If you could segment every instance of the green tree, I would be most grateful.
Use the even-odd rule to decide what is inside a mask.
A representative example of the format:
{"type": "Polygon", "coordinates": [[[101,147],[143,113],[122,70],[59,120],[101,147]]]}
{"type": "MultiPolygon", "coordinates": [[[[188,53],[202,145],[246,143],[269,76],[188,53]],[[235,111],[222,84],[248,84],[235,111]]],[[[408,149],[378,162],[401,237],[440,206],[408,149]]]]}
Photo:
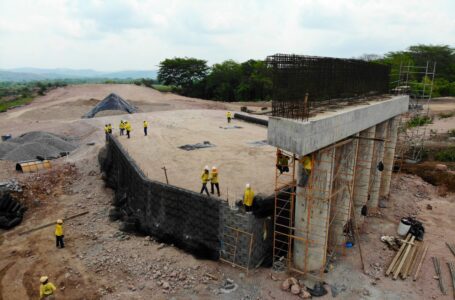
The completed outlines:
{"type": "Polygon", "coordinates": [[[231,101],[236,101],[235,91],[240,83],[242,73],[241,72],[241,66],[236,62],[232,60],[227,60],[220,64],[216,64],[212,66],[211,72],[208,76],[206,82],[206,86],[207,96],[214,99],[218,100],[231,101]]]}
{"type": "Polygon", "coordinates": [[[157,78],[159,82],[165,85],[169,85],[176,86],[182,88],[184,94],[189,91],[193,85],[202,80],[206,77],[209,69],[206,61],[194,58],[177,58],[166,59],[159,64],[158,78],[157,78]]]}
{"type": "Polygon", "coordinates": [[[420,44],[418,45],[410,46],[407,52],[413,59],[413,60],[417,66],[426,66],[427,62],[430,62],[431,67],[433,62],[436,62],[436,78],[443,78],[449,81],[455,81],[455,48],[453,48],[448,45],[426,45],[420,44]]]}
{"type": "Polygon", "coordinates": [[[270,72],[265,62],[260,60],[249,60],[241,64],[242,78],[240,85],[236,89],[237,98],[240,100],[265,100],[271,98],[272,88],[272,80],[270,72]]]}

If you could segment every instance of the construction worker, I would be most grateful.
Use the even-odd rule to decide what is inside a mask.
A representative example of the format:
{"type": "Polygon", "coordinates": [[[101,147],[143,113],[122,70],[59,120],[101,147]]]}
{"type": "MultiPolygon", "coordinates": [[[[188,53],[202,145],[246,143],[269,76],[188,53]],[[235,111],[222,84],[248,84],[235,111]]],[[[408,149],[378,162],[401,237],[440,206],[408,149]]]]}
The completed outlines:
{"type": "Polygon", "coordinates": [[[243,202],[245,209],[246,212],[248,213],[252,213],[252,209],[254,197],[254,193],[249,183],[247,183],[246,186],[244,193],[244,197],[243,202]]]}
{"type": "Polygon", "coordinates": [[[63,221],[62,219],[58,219],[57,222],[55,229],[56,243],[56,247],[59,248],[64,248],[64,242],[63,237],[64,239],[63,225],[63,221]]]}
{"type": "Polygon", "coordinates": [[[144,134],[146,137],[147,135],[148,123],[145,119],[143,122],[144,134]]]}
{"type": "Polygon", "coordinates": [[[218,172],[216,167],[214,166],[213,165],[212,170],[210,175],[211,189],[211,194],[214,194],[214,187],[216,187],[217,191],[218,197],[220,197],[219,183],[218,178],[218,172]]]}
{"type": "Polygon", "coordinates": [[[132,129],[131,125],[129,121],[125,121],[125,123],[124,127],[125,127],[128,139],[130,139],[130,133],[132,130],[132,129]]]}
{"type": "Polygon", "coordinates": [[[230,111],[229,110],[226,114],[228,123],[232,122],[231,121],[231,118],[232,116],[230,111]]]}
{"type": "Polygon", "coordinates": [[[52,283],[48,281],[48,276],[42,276],[40,279],[41,284],[40,287],[40,299],[44,299],[48,300],[55,299],[54,294],[55,289],[56,291],[56,287],[52,283]]]}
{"type": "Polygon", "coordinates": [[[124,124],[123,120],[121,120],[119,125],[120,135],[121,136],[125,135],[124,134],[124,131],[125,127],[124,129],[124,124]]]}
{"type": "Polygon", "coordinates": [[[202,186],[200,193],[201,194],[205,191],[210,198],[210,195],[207,188],[207,183],[209,180],[209,167],[207,166],[205,166],[204,170],[201,176],[202,186]]]}
{"type": "Polygon", "coordinates": [[[110,124],[108,124],[108,130],[109,134],[112,134],[112,125],[110,124]]]}
{"type": "Polygon", "coordinates": [[[105,124],[104,129],[105,133],[106,141],[108,141],[109,129],[107,124],[105,124]]]}
{"type": "Polygon", "coordinates": [[[302,163],[302,170],[300,178],[298,184],[300,187],[304,187],[307,185],[309,177],[310,177],[312,169],[313,163],[311,158],[308,154],[300,159],[301,165],[302,163]]]}
{"type": "Polygon", "coordinates": [[[289,172],[289,158],[288,156],[283,154],[281,150],[278,150],[277,157],[278,155],[277,162],[277,168],[280,172],[281,175],[284,172],[289,172]]]}

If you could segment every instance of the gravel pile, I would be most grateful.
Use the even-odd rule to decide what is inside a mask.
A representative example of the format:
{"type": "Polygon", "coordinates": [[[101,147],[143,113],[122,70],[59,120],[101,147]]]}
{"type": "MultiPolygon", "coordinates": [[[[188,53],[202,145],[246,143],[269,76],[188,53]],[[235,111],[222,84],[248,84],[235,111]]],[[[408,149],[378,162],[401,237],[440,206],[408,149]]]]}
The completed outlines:
{"type": "Polygon", "coordinates": [[[46,159],[54,159],[60,157],[66,153],[70,152],[77,148],[76,146],[67,139],[51,133],[36,131],[32,132],[26,133],[16,138],[11,139],[5,142],[0,142],[0,160],[9,160],[18,162],[37,159],[38,156],[46,159]]]}

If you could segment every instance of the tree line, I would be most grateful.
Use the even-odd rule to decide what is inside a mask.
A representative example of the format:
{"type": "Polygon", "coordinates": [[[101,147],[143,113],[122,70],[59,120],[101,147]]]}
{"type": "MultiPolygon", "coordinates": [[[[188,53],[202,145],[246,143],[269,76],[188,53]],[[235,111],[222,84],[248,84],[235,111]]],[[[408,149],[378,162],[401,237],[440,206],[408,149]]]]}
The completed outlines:
{"type": "MultiPolygon", "coordinates": [[[[265,61],[251,59],[241,63],[229,60],[213,65],[209,67],[206,60],[186,57],[167,58],[160,62],[157,81],[161,84],[171,86],[173,91],[186,96],[225,101],[256,101],[272,99],[272,75],[265,61]]],[[[414,45],[403,51],[390,52],[384,55],[366,54],[358,58],[364,60],[391,66],[391,89],[398,76],[400,65],[425,66],[428,61],[437,63],[436,72],[433,88],[433,97],[444,96],[455,96],[455,49],[447,45],[414,45]]],[[[410,79],[411,83],[416,87],[423,84],[430,79],[421,75],[413,75],[410,79]]]]}

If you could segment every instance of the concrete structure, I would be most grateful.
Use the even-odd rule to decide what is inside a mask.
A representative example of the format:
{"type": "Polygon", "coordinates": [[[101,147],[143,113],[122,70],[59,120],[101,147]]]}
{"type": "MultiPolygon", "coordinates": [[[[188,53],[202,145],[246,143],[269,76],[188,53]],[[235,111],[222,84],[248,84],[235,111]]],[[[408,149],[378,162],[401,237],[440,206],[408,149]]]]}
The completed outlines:
{"type": "Polygon", "coordinates": [[[374,146],[375,126],[369,128],[364,130],[359,133],[359,141],[357,157],[356,170],[355,182],[354,183],[353,200],[356,215],[355,215],[357,223],[360,224],[363,218],[361,212],[363,206],[367,203],[369,195],[369,182],[371,166],[371,162],[373,155],[374,146]]]}
{"type": "Polygon", "coordinates": [[[393,170],[393,165],[398,134],[399,120],[398,116],[393,118],[389,119],[388,124],[388,137],[385,145],[384,162],[384,170],[382,174],[381,181],[380,194],[379,192],[380,199],[388,199],[390,188],[391,175],[393,170]]]}
{"type": "MultiPolygon", "coordinates": [[[[304,122],[295,120],[271,117],[269,121],[268,134],[268,144],[290,152],[300,157],[311,155],[313,162],[313,169],[308,183],[304,186],[298,186],[296,190],[295,217],[295,228],[291,234],[293,239],[292,262],[294,268],[303,271],[322,270],[325,266],[327,249],[335,250],[337,246],[343,245],[352,233],[352,223],[351,206],[355,205],[356,219],[364,205],[377,206],[379,195],[386,195],[389,189],[384,186],[390,184],[390,178],[393,165],[393,157],[397,134],[395,117],[407,111],[409,99],[407,96],[396,96],[380,101],[375,101],[360,105],[345,107],[337,111],[323,113],[304,122]],[[382,172],[377,167],[380,161],[386,166],[383,171],[388,173],[382,177],[382,172]]],[[[298,183],[305,175],[299,166],[298,171],[298,183]]]]}
{"type": "MultiPolygon", "coordinates": [[[[246,214],[241,210],[232,209],[227,202],[215,197],[210,197],[189,190],[148,178],[121,144],[115,136],[110,136],[105,150],[100,152],[99,159],[106,185],[115,190],[113,202],[114,208],[109,212],[112,220],[122,220],[122,230],[129,231],[138,231],[155,237],[164,242],[171,243],[201,258],[222,259],[243,268],[251,268],[261,263],[272,251],[272,209],[255,210],[254,214],[246,214]]],[[[256,204],[255,207],[268,206],[272,207],[273,196],[265,197],[256,196],[254,200],[256,204]]],[[[162,168],[158,164],[155,168],[162,168]]]]}
{"type": "Polygon", "coordinates": [[[373,149],[373,154],[370,171],[369,198],[367,204],[369,211],[374,211],[378,208],[379,198],[379,191],[381,183],[381,179],[383,170],[383,160],[385,145],[387,137],[387,132],[388,120],[387,120],[376,125],[375,136],[375,140],[373,149]]]}

